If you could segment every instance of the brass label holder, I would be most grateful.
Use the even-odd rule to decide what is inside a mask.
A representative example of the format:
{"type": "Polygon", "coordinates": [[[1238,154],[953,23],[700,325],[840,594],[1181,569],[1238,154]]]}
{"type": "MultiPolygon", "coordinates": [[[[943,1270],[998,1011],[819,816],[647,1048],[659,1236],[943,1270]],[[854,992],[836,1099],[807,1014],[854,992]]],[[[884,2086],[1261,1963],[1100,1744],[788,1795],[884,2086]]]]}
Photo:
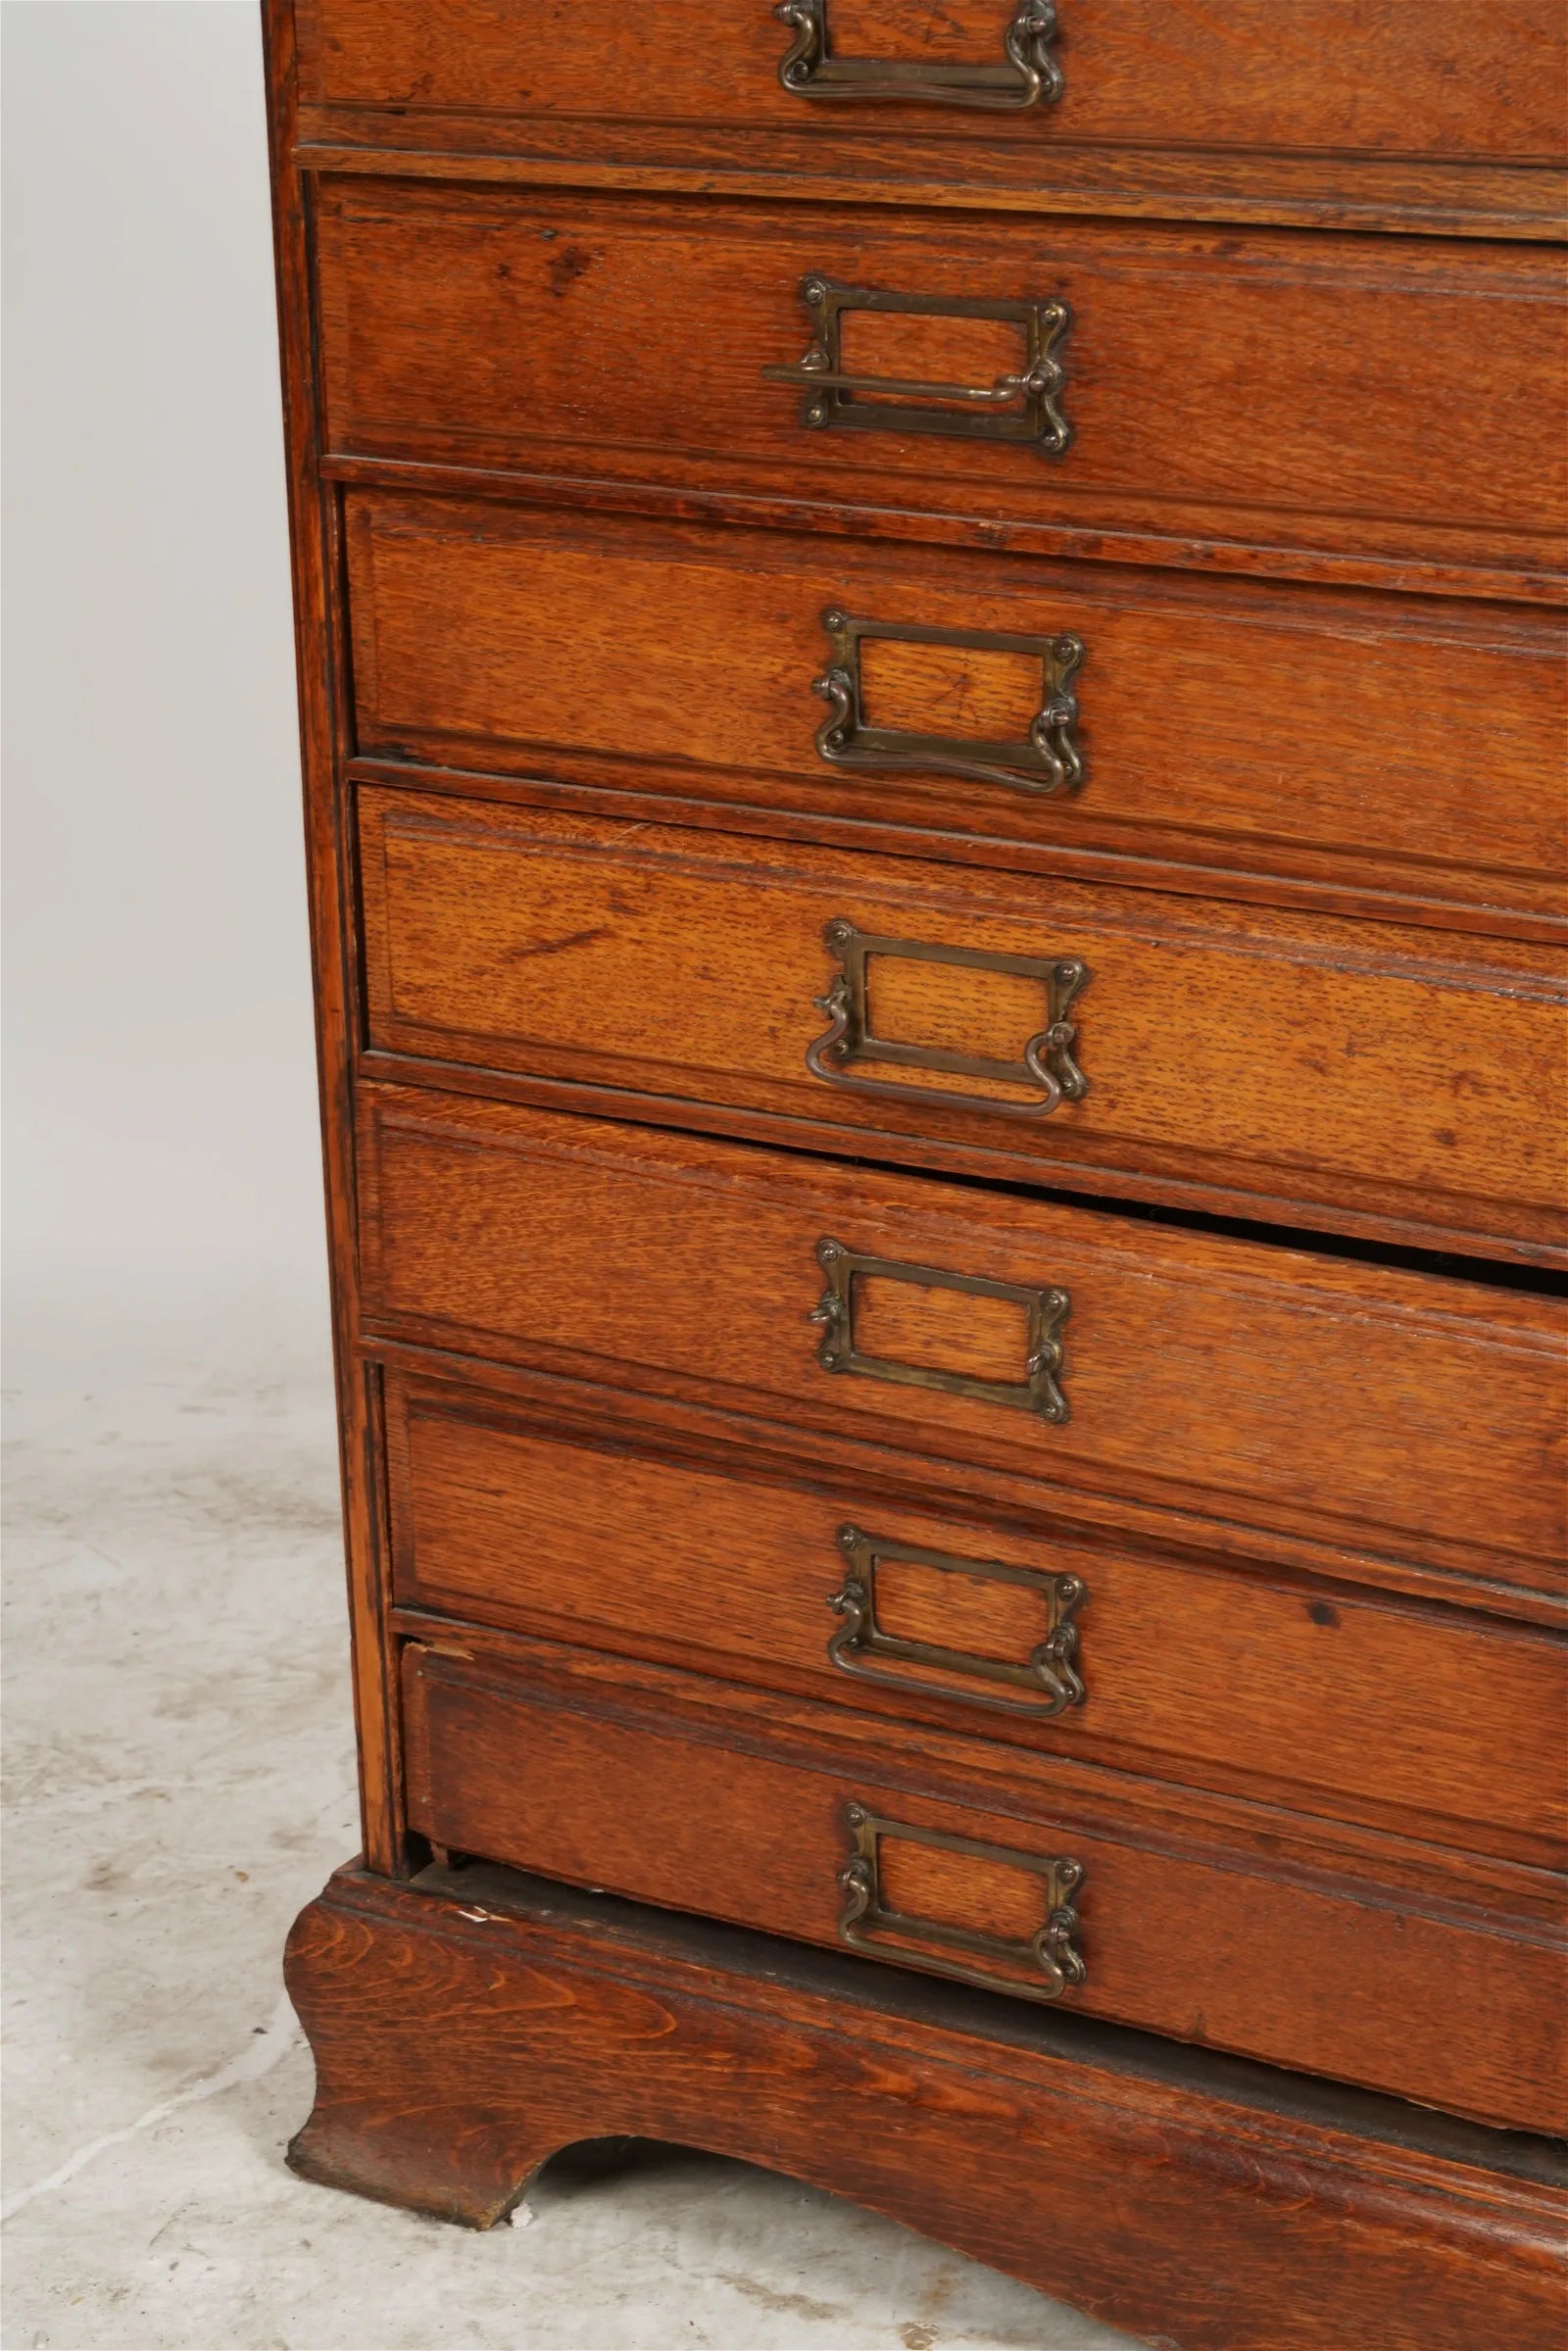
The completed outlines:
{"type": "Polygon", "coordinates": [[[833,53],[828,17],[829,0],[783,0],[773,11],[775,18],[794,31],[794,42],[780,64],[779,78],[786,92],[811,99],[858,102],[896,101],[1019,112],[1054,102],[1062,95],[1064,77],[1050,52],[1056,30],[1054,0],[1021,0],[1004,23],[1002,62],[990,65],[843,58],[833,53]]]}
{"type": "Polygon", "coordinates": [[[830,607],[820,617],[830,648],[827,669],[812,681],[812,691],[830,706],[814,739],[817,753],[825,762],[848,769],[954,774],[1046,798],[1075,791],[1084,779],[1084,762],[1074,736],[1080,710],[1071,683],[1085,657],[1085,646],[1076,635],[1012,634],[885,622],[856,617],[830,607]],[[1024,736],[1010,740],[970,739],[868,724],[864,710],[861,646],[866,639],[1035,657],[1041,663],[1040,705],[1024,736]]]}
{"type": "Polygon", "coordinates": [[[800,363],[763,367],[761,380],[800,387],[805,394],[800,422],[808,429],[874,430],[989,440],[1029,446],[1048,456],[1061,456],[1070,444],[1071,429],[1055,402],[1066,378],[1055,350],[1069,327],[1069,309],[1061,299],[1026,300],[915,295],[842,285],[812,271],[801,283],[801,296],[810,317],[812,340],[800,363]],[[1017,324],[1024,342],[1020,367],[986,385],[858,375],[844,368],[841,325],[848,311],[957,319],[989,319],[1017,324]]]}
{"type": "Polygon", "coordinates": [[[1035,1413],[1051,1424],[1064,1424],[1069,1416],[1068,1402],[1057,1382],[1064,1368],[1064,1347],[1057,1333],[1069,1310],[1069,1294],[1058,1288],[1036,1288],[867,1255],[851,1250],[837,1240],[826,1236],[817,1243],[816,1255],[826,1277],[826,1290],[807,1320],[823,1331],[816,1350],[818,1362],[829,1372],[858,1374],[1035,1413]],[[855,1286],[858,1278],[893,1281],[1004,1300],[1022,1307],[1026,1316],[1026,1360],[1020,1381],[1000,1381],[866,1354],[857,1347],[855,1333],[855,1286]]]}
{"type": "Polygon", "coordinates": [[[841,967],[826,993],[812,1002],[830,1017],[831,1026],[806,1050],[807,1068],[821,1082],[864,1094],[960,1111],[1030,1120],[1047,1116],[1064,1102],[1082,1101],[1090,1085],[1074,1056],[1078,1031],[1066,1012],[1091,976],[1078,957],[1042,958],[865,934],[844,917],[825,926],[824,941],[841,967]],[[1040,1029],[1027,1039],[1016,1061],[878,1038],[872,1030],[867,968],[873,955],[1019,975],[1041,983],[1045,1018],[1040,1029]],[[980,1078],[1038,1089],[1037,1100],[1019,1102],[867,1076],[855,1065],[862,1061],[980,1078]]]}
{"type": "Polygon", "coordinates": [[[827,1641],[831,1663],[853,1676],[907,1691],[926,1692],[996,1711],[1047,1720],[1086,1701],[1086,1687],[1077,1667],[1078,1632],[1072,1618],[1088,1597],[1086,1584],[1074,1575],[1034,1571],[996,1561],[978,1561],[869,1535],[853,1524],[836,1531],[849,1570],[827,1605],[844,1621],[827,1641]],[[1029,1591],[1045,1603],[1049,1631],[1020,1664],[888,1634],[877,1622],[877,1572],[880,1565],[906,1563],[979,1582],[1000,1582],[1029,1591]],[[967,1689],[944,1690],[923,1680],[886,1669],[897,1664],[987,1682],[1030,1693],[1025,1696],[995,1695],[967,1689]]]}
{"type": "Polygon", "coordinates": [[[1075,1901],[1086,1876],[1084,1864],[1067,1856],[1049,1859],[878,1817],[856,1801],[844,1811],[854,1851],[837,1880],[845,1895],[837,1932],[849,1947],[923,1971],[1042,2003],[1054,2002],[1086,1981],[1086,1966],[1075,1940],[1081,1923],[1075,1901]],[[1010,1939],[898,1912],[883,1901],[880,1846],[883,1838],[896,1838],[1034,1874],[1041,1882],[1044,1918],[1041,1927],[1027,1939],[1010,1939]],[[998,1973],[998,1969],[1024,1969],[1028,1974],[998,1973]]]}

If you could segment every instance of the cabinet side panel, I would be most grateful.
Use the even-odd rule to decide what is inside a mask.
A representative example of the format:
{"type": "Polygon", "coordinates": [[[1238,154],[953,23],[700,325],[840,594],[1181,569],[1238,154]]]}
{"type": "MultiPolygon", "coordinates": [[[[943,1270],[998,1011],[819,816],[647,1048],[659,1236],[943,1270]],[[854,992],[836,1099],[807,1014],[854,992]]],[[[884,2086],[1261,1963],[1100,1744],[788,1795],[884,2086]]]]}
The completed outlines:
{"type": "Polygon", "coordinates": [[[353,1345],[358,1309],[352,1087],[356,1033],[356,989],[338,783],[340,759],[346,751],[346,663],[339,639],[340,499],[322,488],[317,463],[315,340],[310,290],[310,220],[307,186],[292,162],[298,100],[293,0],[263,2],[304,784],[308,878],[346,1543],[365,1859],[378,1873],[402,1874],[403,1840],[395,1680],[389,1673],[384,1617],[379,1373],[361,1365],[353,1345]]]}

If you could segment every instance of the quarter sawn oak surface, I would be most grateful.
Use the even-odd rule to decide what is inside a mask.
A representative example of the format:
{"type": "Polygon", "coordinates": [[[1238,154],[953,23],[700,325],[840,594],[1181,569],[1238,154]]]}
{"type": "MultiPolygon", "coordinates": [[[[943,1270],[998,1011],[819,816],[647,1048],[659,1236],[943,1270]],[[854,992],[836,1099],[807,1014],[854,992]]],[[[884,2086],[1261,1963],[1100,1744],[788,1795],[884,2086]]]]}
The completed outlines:
{"type": "Polygon", "coordinates": [[[1563,25],[1543,1],[1253,0],[880,8],[870,0],[265,0],[363,1845],[292,1937],[288,1981],[318,2060],[317,2105],[290,2157],[311,2178],[488,2227],[559,2147],[642,2133],[718,2149],[831,2186],[1174,2351],[1558,2351],[1564,2277],[1565,1757],[1565,609],[1563,25]]]}
{"type": "MultiPolygon", "coordinates": [[[[386,1389],[394,1598],[407,1609],[625,1653],[1003,1741],[1025,1754],[1073,1756],[1557,1868],[1568,1858],[1560,1729],[1568,1704],[1568,1646],[1559,1636],[1489,1614],[1288,1576],[1227,1572],[1063,1526],[1059,1503],[1029,1531],[951,1504],[941,1514],[912,1504],[871,1473],[812,1461],[800,1440],[787,1469],[726,1449],[708,1455],[644,1422],[586,1441],[497,1396],[390,1374],[386,1389]],[[828,1654],[847,1568],[840,1529],[867,1529],[874,1541],[1079,1579],[1087,1592],[1075,1615],[1085,1700],[1056,1713],[987,1711],[998,1686],[949,1669],[883,1664],[884,1684],[850,1678],[828,1654]],[[1473,1702],[1481,1690],[1507,1739],[1478,1740],[1473,1702]],[[1366,1718],[1375,1710],[1383,1736],[1369,1742],[1366,1718]]],[[[878,1569],[878,1618],[897,1632],[978,1657],[1021,1662],[1046,1629],[1039,1598],[1028,1591],[901,1561],[878,1569]]]]}
{"type": "MultiPolygon", "coordinates": [[[[1532,248],[1237,234],[1083,222],[1018,224],[564,195],[436,190],[355,179],[323,186],[318,223],[324,438],[328,454],[515,473],[701,487],[1013,524],[1145,534],[1180,564],[1190,539],[1263,546],[1312,575],[1333,556],[1434,569],[1453,558],[1506,576],[1521,595],[1561,592],[1568,525],[1568,461],[1540,420],[1563,382],[1565,337],[1556,260],[1532,248]],[[810,276],[890,295],[1067,303],[1061,406],[1074,434],[1066,454],[903,432],[807,428],[801,389],[764,381],[763,369],[799,364],[812,337],[800,287],[810,276]],[[1458,384],[1486,430],[1453,430],[1434,465],[1434,419],[1451,413],[1458,384]]],[[[858,373],[985,387],[1024,358],[1019,335],[986,319],[873,318],[850,356],[858,373]]]]}
{"type": "MultiPolygon", "coordinates": [[[[607,0],[308,0],[300,7],[302,157],[308,164],[470,177],[714,189],[807,198],[1264,221],[1542,237],[1563,233],[1562,20],[1547,0],[1501,0],[1482,13],[1453,0],[1412,8],[1397,0],[1217,0],[1153,14],[1139,0],[1078,0],[1057,10],[1054,54],[1063,81],[1057,101],[1018,116],[917,105],[814,105],[779,87],[778,69],[791,40],[765,0],[727,0],[694,18],[691,0],[651,0],[633,16],[607,0]]],[[[1000,62],[1010,0],[949,0],[941,10],[891,9],[869,0],[828,0],[826,30],[838,53],[920,64],[1000,62]]]]}
{"type": "MultiPolygon", "coordinates": [[[[880,1816],[905,1874],[896,1906],[908,1917],[878,1947],[912,1964],[947,1956],[930,1929],[956,1926],[1008,1944],[1042,1923],[1038,1885],[1000,1856],[1070,1856],[1086,1873],[1076,1903],[1086,1979],[1071,2000],[1073,2010],[1363,2083],[1495,2124],[1559,2132],[1568,2125],[1568,1946],[1552,1914],[1551,1886],[1528,1874],[1289,1824],[1287,1817],[1176,1799],[1154,1808],[1109,1774],[989,1766],[984,1746],[834,1718],[806,1702],[724,1692],[706,1678],[626,1667],[447,1631],[403,1653],[410,1819],[443,1848],[481,1853],[542,1875],[831,1946],[837,1941],[853,1804],[880,1816]],[[895,1831],[932,1831],[991,1849],[982,1855],[904,1843],[895,1831]],[[1396,2037],[1386,2032],[1384,2001],[1401,2018],[1396,2037]]],[[[1031,1964],[971,1955],[963,1964],[1026,1991],[1039,1976],[1031,1964]]]]}
{"type": "Polygon", "coordinates": [[[1175,575],[715,528],[354,492],[346,499],[357,746],[368,758],[670,795],[688,818],[699,802],[731,826],[788,808],[821,838],[858,822],[880,848],[903,826],[924,853],[1141,879],[1155,865],[1163,887],[1279,898],[1282,886],[1369,900],[1395,917],[1504,931],[1568,914],[1568,808],[1560,756],[1568,722],[1568,639],[1560,614],[1246,583],[1194,585],[1175,575]],[[955,649],[878,644],[872,711],[960,741],[1020,727],[1038,705],[1039,676],[1023,657],[987,650],[987,635],[1076,633],[1085,651],[1075,682],[1083,784],[1067,797],[1031,798],[993,782],[903,766],[870,774],[825,764],[814,744],[825,710],[811,687],[829,658],[820,615],[835,607],[870,620],[953,629],[979,641],[955,649]]]}
{"type": "Polygon", "coordinates": [[[923,1978],[584,1896],[491,1868],[424,1874],[413,1888],[345,1871],[303,1915],[290,1941],[287,1981],[318,2056],[318,2105],[289,2158],[308,2177],[482,2227],[506,2214],[547,2156],[575,2139],[629,2131],[709,2145],[855,2196],[1154,2342],[1178,2340],[1186,2351],[1327,2351],[1371,2338],[1390,2351],[1465,2351],[1477,2339],[1506,2339],[1514,2351],[1555,2351],[1564,2287],[1565,2167],[1543,2142],[1452,2124],[1437,2116],[1038,2009],[1009,2017],[1009,2004],[923,1978]]]}
{"type": "MultiPolygon", "coordinates": [[[[368,1333],[785,1418],[803,1431],[848,1429],[918,1449],[1269,1527],[1328,1536],[1561,1592],[1564,1337],[1554,1303],[1523,1294],[1115,1219],[1092,1210],[657,1132],[390,1088],[367,1092],[362,1111],[363,1273],[368,1333]],[[824,1285],[816,1245],[825,1236],[881,1260],[1069,1294],[1061,1383],[1071,1416],[1057,1427],[1017,1406],[822,1369],[812,1323],[824,1285]]],[[[1026,1347],[1023,1309],[926,1284],[868,1280],[856,1324],[869,1353],[985,1380],[1021,1381],[1026,1347]]]]}
{"type": "Polygon", "coordinates": [[[360,841],[370,1045],[395,1053],[816,1123],[897,1158],[906,1135],[937,1165],[981,1153],[985,1172],[1187,1202],[1202,1189],[1266,1220],[1357,1226],[1363,1218],[1401,1240],[1568,1259],[1568,1073],[1558,1050],[1568,1004],[1568,959],[1559,950],[1494,943],[1465,955],[1444,936],[997,875],[958,877],[940,867],[652,828],[369,791],[362,794],[360,841]],[[906,1049],[972,1054],[1018,1070],[1005,1080],[895,1063],[872,1046],[837,1071],[807,1059],[829,1027],[822,1004],[840,966],[823,934],[838,920],[887,944],[869,959],[869,996],[877,1034],[906,1049]],[[1070,1007],[1086,1093],[1039,1115],[1040,1088],[1020,1065],[1025,1045],[1053,1016],[1039,976],[922,957],[933,947],[966,955],[1074,959],[1089,976],[1070,1007]]]}

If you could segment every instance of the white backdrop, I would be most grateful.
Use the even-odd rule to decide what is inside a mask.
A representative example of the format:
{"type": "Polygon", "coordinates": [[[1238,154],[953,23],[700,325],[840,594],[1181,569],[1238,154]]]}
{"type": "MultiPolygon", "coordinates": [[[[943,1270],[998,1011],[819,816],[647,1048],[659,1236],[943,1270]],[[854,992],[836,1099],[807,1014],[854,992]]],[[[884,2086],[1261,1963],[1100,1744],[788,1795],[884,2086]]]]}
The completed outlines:
{"type": "Polygon", "coordinates": [[[8,1383],[70,1387],[216,1345],[318,1349],[326,1314],[259,21],[249,0],[5,0],[5,897],[8,1383]]]}

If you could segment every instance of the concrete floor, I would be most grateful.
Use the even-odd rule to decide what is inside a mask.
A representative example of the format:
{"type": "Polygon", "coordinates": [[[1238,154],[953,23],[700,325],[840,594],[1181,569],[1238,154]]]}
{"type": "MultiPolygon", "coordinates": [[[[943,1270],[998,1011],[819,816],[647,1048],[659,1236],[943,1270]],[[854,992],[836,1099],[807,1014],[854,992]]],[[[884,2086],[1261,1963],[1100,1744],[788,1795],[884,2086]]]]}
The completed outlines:
{"type": "Polygon", "coordinates": [[[621,2175],[586,2183],[544,2176],[518,2227],[476,2236],[299,2182],[283,2169],[283,2145],[311,2104],[311,2062],[280,1989],[279,1953],[290,1919],[358,1842],[326,1367],[266,1345],[232,1343],[176,1358],[160,1380],[109,1370],[91,1393],[25,1391],[12,1401],[9,1477],[9,1718],[7,2197],[4,2341],[9,2350],[435,2351],[436,2346],[527,2346],[529,2351],[1109,2351],[1127,2339],[833,2198],[697,2152],[654,2150],[621,2175]],[[244,1378],[212,1371],[220,1358],[249,1366],[244,1378]]]}

